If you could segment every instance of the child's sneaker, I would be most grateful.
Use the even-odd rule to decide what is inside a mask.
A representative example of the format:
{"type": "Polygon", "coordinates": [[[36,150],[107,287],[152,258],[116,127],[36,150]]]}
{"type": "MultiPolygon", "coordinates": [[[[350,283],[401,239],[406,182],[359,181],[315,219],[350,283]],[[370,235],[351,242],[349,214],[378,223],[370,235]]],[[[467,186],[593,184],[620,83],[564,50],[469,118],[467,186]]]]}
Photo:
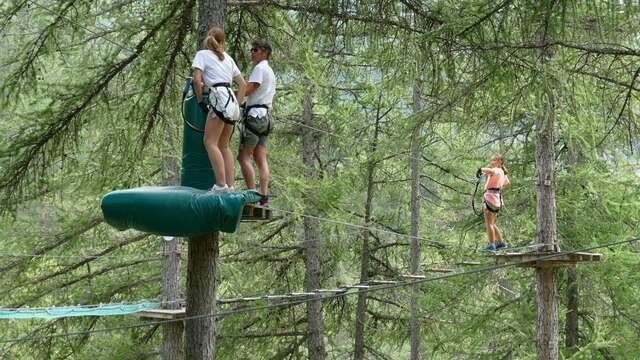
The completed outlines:
{"type": "Polygon", "coordinates": [[[492,243],[489,243],[486,247],[480,250],[480,252],[495,252],[496,250],[496,245],[492,243]]]}

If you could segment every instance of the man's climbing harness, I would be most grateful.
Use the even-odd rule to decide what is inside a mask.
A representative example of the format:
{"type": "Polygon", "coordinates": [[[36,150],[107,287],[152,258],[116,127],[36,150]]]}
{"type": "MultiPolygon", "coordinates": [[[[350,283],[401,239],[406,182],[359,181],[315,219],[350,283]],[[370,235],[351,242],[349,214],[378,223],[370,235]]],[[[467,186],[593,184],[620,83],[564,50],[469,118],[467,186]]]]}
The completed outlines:
{"type": "Polygon", "coordinates": [[[261,137],[269,135],[272,129],[272,121],[268,106],[264,104],[254,104],[246,107],[244,114],[243,127],[242,126],[241,138],[244,139],[247,130],[257,136],[261,137]],[[256,108],[262,108],[267,111],[265,116],[253,116],[249,115],[250,110],[256,108]]]}

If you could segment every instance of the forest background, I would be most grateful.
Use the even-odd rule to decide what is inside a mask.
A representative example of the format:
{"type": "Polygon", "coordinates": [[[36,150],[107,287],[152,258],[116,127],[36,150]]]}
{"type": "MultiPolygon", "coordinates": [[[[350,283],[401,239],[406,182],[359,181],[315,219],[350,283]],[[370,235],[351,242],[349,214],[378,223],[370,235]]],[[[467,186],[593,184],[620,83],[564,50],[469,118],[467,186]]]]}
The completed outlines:
{"type": "MultiPolygon", "coordinates": [[[[269,40],[275,50],[270,62],[279,79],[273,112],[277,124],[270,143],[273,207],[287,210],[272,222],[241,226],[238,232],[220,237],[219,297],[288,293],[302,290],[305,274],[302,213],[310,208],[321,220],[321,284],[328,288],[362,280],[363,252],[367,252],[367,278],[392,279],[410,271],[411,165],[419,170],[421,269],[452,266],[466,260],[484,260],[476,252],[485,242],[484,225],[472,211],[473,175],[495,151],[505,154],[513,186],[505,194],[505,208],[498,219],[511,246],[533,245],[535,228],[535,120],[542,112],[545,95],[554,94],[558,236],[562,250],[587,248],[637,237],[640,217],[640,101],[640,4],[636,1],[306,1],[228,1],[226,14],[227,50],[236,60],[246,78],[250,72],[249,41],[258,36],[269,40]],[[302,128],[314,134],[313,165],[303,163],[302,128]],[[312,166],[314,177],[303,176],[312,166]]],[[[132,231],[118,232],[104,224],[98,204],[109,190],[174,183],[179,175],[182,131],[180,108],[182,86],[196,48],[196,1],[85,1],[11,0],[0,4],[0,142],[0,308],[12,308],[130,302],[161,297],[162,238],[132,231]]],[[[422,284],[419,298],[422,353],[431,358],[530,358],[535,356],[536,312],[534,275],[528,270],[508,268],[422,284]]],[[[640,353],[639,244],[602,247],[603,262],[578,267],[579,328],[567,328],[569,272],[559,271],[561,337],[574,332],[578,342],[561,348],[563,357],[625,359],[640,353]]],[[[34,340],[0,344],[0,358],[140,359],[157,357],[162,333],[152,326],[71,337],[41,337],[53,334],[139,324],[137,317],[113,317],[7,321],[0,323],[1,340],[33,336],[34,340]]],[[[218,321],[217,356],[231,359],[240,351],[248,358],[306,358],[307,317],[302,305],[240,314],[218,321]]],[[[368,294],[364,343],[370,358],[407,358],[409,353],[409,287],[368,294]]],[[[327,358],[347,358],[354,352],[356,297],[344,297],[323,302],[324,334],[327,358]]]]}

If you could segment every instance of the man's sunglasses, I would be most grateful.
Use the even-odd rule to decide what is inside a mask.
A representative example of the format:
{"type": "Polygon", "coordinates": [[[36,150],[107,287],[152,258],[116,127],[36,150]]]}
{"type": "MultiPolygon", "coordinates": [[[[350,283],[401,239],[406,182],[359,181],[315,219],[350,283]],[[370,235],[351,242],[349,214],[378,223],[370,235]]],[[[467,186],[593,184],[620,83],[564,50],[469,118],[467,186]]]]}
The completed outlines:
{"type": "Polygon", "coordinates": [[[258,48],[252,48],[250,49],[251,53],[254,53],[258,51],[260,49],[258,48]]]}

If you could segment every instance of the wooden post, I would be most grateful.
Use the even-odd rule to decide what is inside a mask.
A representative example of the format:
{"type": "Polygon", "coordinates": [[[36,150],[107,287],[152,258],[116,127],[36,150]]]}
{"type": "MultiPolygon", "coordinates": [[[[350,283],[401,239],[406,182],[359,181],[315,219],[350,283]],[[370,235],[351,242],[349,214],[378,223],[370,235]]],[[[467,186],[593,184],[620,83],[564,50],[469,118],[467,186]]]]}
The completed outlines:
{"type": "MultiPolygon", "coordinates": [[[[186,322],[185,327],[185,354],[187,359],[213,359],[215,355],[215,315],[216,309],[216,278],[219,232],[207,235],[189,238],[186,299],[187,297],[186,317],[201,316],[186,322]]],[[[198,42],[196,47],[199,48],[209,29],[214,26],[224,28],[227,0],[200,0],[198,10],[198,42]]]]}
{"type": "MultiPolygon", "coordinates": [[[[304,231],[305,263],[306,267],[305,276],[305,291],[309,292],[321,288],[320,234],[319,227],[319,222],[316,218],[305,217],[303,221],[304,231]]],[[[307,302],[307,314],[308,332],[307,343],[309,360],[320,360],[325,358],[324,335],[324,325],[321,300],[307,302]]],[[[303,146],[302,156],[305,167],[304,177],[309,180],[313,179],[315,174],[314,153],[318,146],[318,142],[310,128],[305,126],[301,127],[303,146]]],[[[313,105],[312,101],[313,91],[313,85],[308,81],[309,89],[305,95],[303,101],[303,123],[308,126],[313,127],[313,105]]],[[[303,199],[306,205],[304,215],[314,215],[313,206],[313,197],[308,194],[303,194],[303,199]]]]}

